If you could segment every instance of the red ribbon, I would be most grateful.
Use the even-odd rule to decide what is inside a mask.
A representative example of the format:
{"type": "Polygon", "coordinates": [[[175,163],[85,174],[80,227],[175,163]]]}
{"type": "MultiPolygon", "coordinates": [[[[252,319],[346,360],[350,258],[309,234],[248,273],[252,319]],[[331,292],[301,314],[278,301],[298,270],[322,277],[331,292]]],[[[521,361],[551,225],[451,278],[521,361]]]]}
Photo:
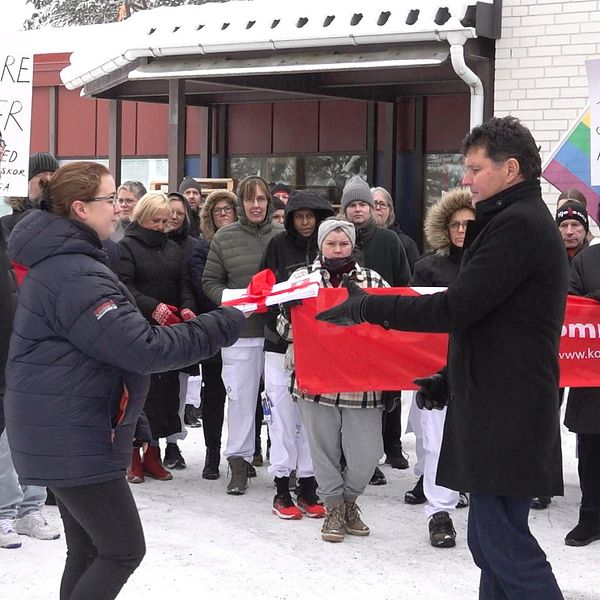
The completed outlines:
{"type": "Polygon", "coordinates": [[[234,306],[244,304],[257,304],[257,313],[263,313],[267,311],[266,300],[271,293],[273,287],[276,281],[273,271],[269,269],[264,269],[253,276],[246,290],[246,293],[240,298],[223,302],[224,305],[234,306]]]}

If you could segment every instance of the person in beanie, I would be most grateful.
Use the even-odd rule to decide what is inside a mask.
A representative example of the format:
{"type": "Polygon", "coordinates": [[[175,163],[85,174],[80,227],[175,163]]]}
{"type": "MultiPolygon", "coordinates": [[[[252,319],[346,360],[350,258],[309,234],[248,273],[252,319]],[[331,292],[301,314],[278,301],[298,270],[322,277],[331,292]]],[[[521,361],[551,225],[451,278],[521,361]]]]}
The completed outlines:
{"type": "Polygon", "coordinates": [[[200,212],[203,204],[202,189],[198,181],[191,177],[184,177],[179,187],[179,193],[184,196],[190,206],[191,210],[190,217],[191,217],[189,234],[194,237],[199,237],[200,233],[200,212]]]}
{"type": "Polygon", "coordinates": [[[587,239],[587,235],[589,230],[589,222],[587,210],[581,203],[573,200],[569,200],[561,205],[556,214],[556,222],[570,261],[582,250],[588,247],[589,243],[587,239]]]}
{"type": "MultiPolygon", "coordinates": [[[[383,403],[382,392],[373,391],[310,395],[299,390],[293,373],[291,387],[299,408],[308,439],[319,495],[326,507],[326,516],[321,531],[323,541],[342,542],[345,535],[368,536],[371,530],[361,519],[357,499],[364,491],[383,452],[381,429],[383,403]],[[341,464],[342,450],[346,461],[345,469],[341,464]]],[[[343,281],[350,280],[361,288],[390,287],[376,271],[359,266],[353,253],[357,236],[354,225],[340,217],[332,217],[322,222],[317,232],[318,255],[311,266],[298,268],[292,275],[292,279],[319,270],[322,277],[321,288],[341,287],[343,281]]],[[[277,328],[282,338],[290,342],[293,338],[292,326],[287,311],[283,311],[278,320],[277,328]]],[[[293,347],[291,343],[286,353],[289,366],[293,368],[293,347]]]]}
{"type": "MultiPolygon", "coordinates": [[[[259,269],[261,258],[271,238],[283,230],[282,226],[271,221],[272,205],[268,184],[262,177],[254,176],[242,179],[237,188],[238,203],[237,208],[238,220],[217,230],[212,239],[203,275],[203,288],[209,299],[217,305],[221,303],[223,291],[227,288],[245,289],[259,269]]],[[[240,340],[233,345],[222,349],[223,370],[222,377],[229,399],[228,412],[228,438],[225,454],[230,465],[231,477],[227,487],[227,494],[240,495],[246,492],[248,475],[255,452],[255,417],[260,384],[264,369],[264,317],[260,313],[249,317],[240,340]]]]}
{"type": "Polygon", "coordinates": [[[271,194],[272,198],[278,197],[284,204],[287,204],[289,197],[292,192],[292,188],[288,185],[283,183],[276,183],[271,190],[271,194]]]}
{"type": "MultiPolygon", "coordinates": [[[[600,538],[600,388],[570,388],[568,396],[564,422],[566,427],[577,435],[577,448],[578,470],[581,493],[581,501],[577,525],[565,535],[565,544],[569,546],[585,546],[600,538]]],[[[571,263],[569,293],[600,300],[600,245],[593,245],[574,256],[571,263]]]]}
{"type": "MultiPolygon", "coordinates": [[[[341,202],[341,213],[356,226],[356,244],[358,260],[360,264],[377,272],[393,287],[399,287],[409,285],[411,272],[405,249],[395,232],[377,226],[374,197],[366,181],[357,175],[349,179],[343,190],[341,202]]],[[[393,468],[406,469],[410,466],[402,450],[401,433],[401,405],[399,404],[391,413],[384,413],[383,432],[386,460],[393,468]]],[[[371,481],[372,485],[386,485],[386,479],[380,468],[376,467],[371,481]]]]}
{"type": "Polygon", "coordinates": [[[284,224],[285,215],[286,203],[278,197],[272,197],[273,207],[273,212],[271,218],[274,223],[284,224]]]}
{"type": "Polygon", "coordinates": [[[414,297],[370,295],[350,284],[348,300],[315,316],[320,320],[344,327],[364,322],[381,325],[383,329],[449,333],[448,365],[437,374],[417,379],[417,404],[431,410],[448,405],[436,482],[450,489],[470,491],[468,542],[475,564],[481,569],[479,598],[564,599],[546,556],[528,527],[532,496],[563,494],[559,407],[559,369],[558,354],[568,286],[568,267],[561,238],[540,192],[541,160],[538,147],[530,131],[512,116],[491,119],[473,128],[463,141],[462,149],[466,164],[462,184],[470,188],[477,218],[468,224],[458,274],[445,292],[414,297]]]}
{"type": "MultiPolygon", "coordinates": [[[[323,517],[325,512],[316,495],[316,483],[306,435],[297,404],[289,393],[290,372],[284,364],[288,343],[279,336],[276,327],[279,310],[274,306],[267,314],[265,320],[265,391],[271,406],[271,419],[269,425],[271,444],[269,473],[275,477],[277,492],[273,502],[273,513],[283,519],[300,519],[303,513],[310,517],[323,517]],[[294,470],[298,478],[298,507],[293,501],[289,492],[290,476],[294,470]]],[[[285,208],[285,231],[277,235],[269,242],[259,269],[269,268],[274,272],[277,283],[285,281],[300,267],[309,268],[317,256],[317,233],[320,223],[335,213],[328,201],[315,193],[306,191],[293,191],[285,208]]]]}
{"type": "Polygon", "coordinates": [[[60,165],[54,156],[47,152],[39,152],[30,156],[29,161],[29,186],[28,191],[30,201],[34,202],[39,201],[45,184],[53,173],[58,169],[60,165]]]}
{"type": "Polygon", "coordinates": [[[5,198],[5,202],[12,210],[12,214],[1,217],[0,222],[6,239],[9,236],[16,223],[21,219],[25,212],[33,208],[39,208],[40,197],[42,194],[42,188],[46,184],[50,177],[59,167],[58,161],[50,154],[46,152],[39,152],[30,156],[29,163],[29,178],[28,197],[9,197],[5,198]]]}

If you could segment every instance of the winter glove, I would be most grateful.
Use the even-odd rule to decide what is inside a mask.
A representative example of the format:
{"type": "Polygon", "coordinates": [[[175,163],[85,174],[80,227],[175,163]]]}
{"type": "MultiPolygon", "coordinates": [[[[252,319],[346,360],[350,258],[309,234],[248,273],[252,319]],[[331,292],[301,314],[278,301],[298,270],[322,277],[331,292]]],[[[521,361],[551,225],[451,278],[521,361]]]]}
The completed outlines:
{"type": "Polygon", "coordinates": [[[350,326],[366,322],[363,315],[364,304],[369,295],[365,292],[345,273],[342,280],[342,286],[347,288],[348,292],[348,299],[340,304],[320,313],[316,314],[316,319],[339,326],[350,326]]]}
{"type": "Polygon", "coordinates": [[[418,408],[430,410],[434,409],[441,410],[447,405],[448,399],[448,388],[446,378],[442,373],[437,373],[432,376],[414,379],[413,382],[420,387],[416,394],[416,403],[418,408]]]}
{"type": "Polygon", "coordinates": [[[279,306],[280,311],[284,318],[289,321],[291,320],[291,307],[296,306],[302,305],[302,300],[290,300],[290,301],[282,303],[279,306]]]}
{"type": "Polygon", "coordinates": [[[141,412],[136,423],[134,438],[134,447],[141,447],[146,446],[152,439],[152,434],[150,424],[144,412],[141,412]]]}
{"type": "Polygon", "coordinates": [[[181,322],[181,320],[177,315],[177,307],[169,305],[163,303],[159,303],[153,312],[151,316],[159,325],[164,326],[168,326],[176,324],[181,322]]]}
{"type": "Polygon", "coordinates": [[[192,310],[187,308],[183,308],[180,312],[181,317],[183,321],[187,321],[192,319],[196,317],[196,315],[192,310]]]}

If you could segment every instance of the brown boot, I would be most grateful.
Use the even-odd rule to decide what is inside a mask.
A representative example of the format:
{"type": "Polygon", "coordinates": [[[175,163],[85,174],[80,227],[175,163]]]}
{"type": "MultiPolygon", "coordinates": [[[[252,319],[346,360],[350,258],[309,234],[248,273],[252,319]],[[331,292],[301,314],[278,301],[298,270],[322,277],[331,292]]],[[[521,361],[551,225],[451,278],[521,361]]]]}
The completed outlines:
{"type": "Polygon", "coordinates": [[[127,480],[131,483],[144,483],[144,473],[140,451],[140,448],[134,446],[132,456],[132,461],[128,469],[127,474],[127,480]]]}
{"type": "Polygon", "coordinates": [[[345,501],[345,529],[348,534],[358,536],[368,536],[370,532],[369,527],[360,519],[360,509],[356,503],[357,502],[351,502],[345,501]]]}
{"type": "Polygon", "coordinates": [[[344,538],[344,520],[345,506],[343,502],[329,506],[327,506],[325,518],[321,531],[322,536],[322,540],[329,542],[342,542],[344,538]]]}
{"type": "Polygon", "coordinates": [[[149,446],[143,457],[143,471],[148,476],[158,480],[170,480],[173,478],[171,473],[163,467],[160,456],[159,448],[155,446],[149,446]]]}

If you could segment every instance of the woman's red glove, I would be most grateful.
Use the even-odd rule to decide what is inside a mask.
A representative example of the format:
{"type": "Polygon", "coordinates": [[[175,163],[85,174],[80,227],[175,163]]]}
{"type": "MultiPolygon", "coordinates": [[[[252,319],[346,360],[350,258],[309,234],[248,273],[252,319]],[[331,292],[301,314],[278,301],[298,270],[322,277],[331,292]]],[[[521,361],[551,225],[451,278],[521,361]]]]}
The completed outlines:
{"type": "Polygon", "coordinates": [[[168,326],[183,322],[176,314],[178,310],[175,306],[160,303],[156,307],[151,316],[159,325],[164,326],[168,326]]]}
{"type": "Polygon", "coordinates": [[[180,312],[181,317],[183,321],[187,321],[192,319],[196,317],[196,315],[192,310],[187,308],[183,308],[180,312]]]}

